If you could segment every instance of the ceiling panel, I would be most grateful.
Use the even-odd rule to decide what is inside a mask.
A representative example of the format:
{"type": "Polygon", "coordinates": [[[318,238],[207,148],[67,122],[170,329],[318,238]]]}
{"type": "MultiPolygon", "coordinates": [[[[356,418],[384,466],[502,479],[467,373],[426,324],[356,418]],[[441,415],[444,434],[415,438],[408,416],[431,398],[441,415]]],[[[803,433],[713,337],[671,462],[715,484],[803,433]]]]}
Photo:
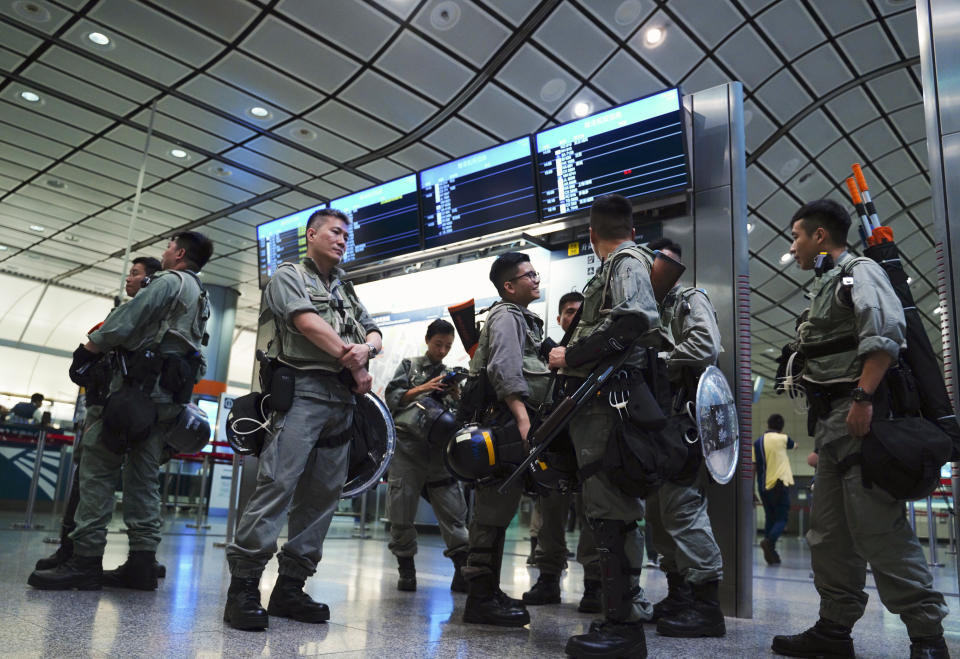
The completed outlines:
{"type": "Polygon", "coordinates": [[[438,108],[433,104],[423,99],[399,85],[372,71],[367,71],[347,87],[340,95],[343,100],[365,108],[370,112],[390,124],[404,130],[410,130],[428,118],[438,108]]]}
{"type": "Polygon", "coordinates": [[[329,100],[316,110],[306,114],[305,118],[319,126],[336,127],[336,133],[372,149],[378,148],[401,137],[401,133],[384,125],[381,121],[372,119],[360,114],[335,100],[329,100]]]}
{"type": "Polygon", "coordinates": [[[580,11],[571,5],[562,4],[556,8],[535,33],[533,37],[549,51],[570,66],[583,77],[589,77],[616,48],[615,42],[609,37],[580,11]]]}
{"type": "Polygon", "coordinates": [[[278,5],[279,11],[289,16],[340,46],[344,51],[349,52],[363,60],[369,60],[397,28],[395,19],[359,0],[339,0],[333,3],[319,3],[314,0],[282,0],[278,5]],[[350,38],[342,38],[347,34],[350,38]]]}
{"type": "Polygon", "coordinates": [[[439,103],[447,103],[473,77],[474,71],[446,55],[439,49],[418,36],[408,32],[403,34],[393,41],[376,62],[377,68],[391,74],[398,80],[419,90],[439,103]]]}
{"type": "Polygon", "coordinates": [[[470,3],[458,3],[445,0],[429,0],[417,14],[413,23],[434,39],[456,52],[476,66],[482,66],[511,34],[509,29],[484,11],[470,3]]]}

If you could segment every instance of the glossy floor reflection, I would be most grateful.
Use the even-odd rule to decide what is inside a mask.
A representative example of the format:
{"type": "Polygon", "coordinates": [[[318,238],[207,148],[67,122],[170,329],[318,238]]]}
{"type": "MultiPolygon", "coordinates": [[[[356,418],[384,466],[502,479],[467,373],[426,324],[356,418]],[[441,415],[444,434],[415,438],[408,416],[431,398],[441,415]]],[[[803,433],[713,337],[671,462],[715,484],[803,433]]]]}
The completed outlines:
{"type": "MultiPolygon", "coordinates": [[[[308,582],[308,592],[331,606],[332,618],[328,624],[310,625],[274,618],[268,631],[262,633],[238,632],[223,625],[222,612],[229,578],[222,549],[213,545],[223,540],[223,520],[213,520],[213,528],[202,536],[185,527],[186,519],[169,521],[159,555],[169,570],[158,591],[152,593],[112,590],[97,592],[40,592],[27,587],[25,581],[37,558],[52,551],[53,545],[42,543],[49,532],[10,530],[18,515],[0,514],[0,657],[228,657],[331,655],[339,657],[561,657],[567,636],[585,631],[592,617],[575,611],[582,589],[582,569],[573,561],[563,578],[563,604],[531,608],[531,628],[513,631],[460,623],[464,595],[452,595],[448,589],[452,568],[436,535],[423,537],[417,561],[419,590],[415,593],[397,592],[395,561],[388,552],[382,528],[371,530],[369,539],[353,538],[353,520],[336,518],[318,574],[308,582]]],[[[755,551],[754,619],[727,618],[727,636],[719,639],[685,640],[660,637],[648,626],[648,646],[651,657],[772,657],[769,647],[772,634],[798,632],[815,621],[817,606],[805,544],[796,538],[785,538],[780,549],[784,562],[775,568],[764,565],[759,549],[755,551]]],[[[868,577],[870,600],[866,614],[854,631],[859,657],[907,657],[909,642],[901,622],[882,608],[868,577]]],[[[503,574],[503,589],[516,597],[536,579],[536,571],[527,568],[525,530],[511,528],[503,574]]],[[[941,552],[940,559],[949,565],[935,569],[936,581],[954,612],[960,610],[954,556],[941,552]]],[[[111,532],[105,566],[111,568],[126,557],[126,536],[111,532]]],[[[641,581],[654,602],[667,592],[661,572],[646,570],[641,581]]],[[[960,658],[960,618],[954,613],[945,620],[951,653],[960,658]]],[[[270,563],[261,585],[265,603],[276,578],[276,562],[270,563]]]]}

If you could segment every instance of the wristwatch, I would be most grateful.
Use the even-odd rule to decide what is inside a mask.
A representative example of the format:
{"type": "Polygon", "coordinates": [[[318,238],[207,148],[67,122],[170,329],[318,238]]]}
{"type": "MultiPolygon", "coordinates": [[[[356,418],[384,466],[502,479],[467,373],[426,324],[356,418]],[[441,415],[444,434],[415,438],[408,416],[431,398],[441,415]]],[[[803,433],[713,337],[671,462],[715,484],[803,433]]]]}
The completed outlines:
{"type": "Polygon", "coordinates": [[[375,345],[371,343],[366,343],[369,349],[369,353],[368,360],[372,360],[379,353],[379,349],[375,345]]]}
{"type": "Polygon", "coordinates": [[[851,391],[851,397],[854,402],[868,402],[872,403],[874,398],[873,394],[868,392],[861,387],[858,386],[851,391]]]}

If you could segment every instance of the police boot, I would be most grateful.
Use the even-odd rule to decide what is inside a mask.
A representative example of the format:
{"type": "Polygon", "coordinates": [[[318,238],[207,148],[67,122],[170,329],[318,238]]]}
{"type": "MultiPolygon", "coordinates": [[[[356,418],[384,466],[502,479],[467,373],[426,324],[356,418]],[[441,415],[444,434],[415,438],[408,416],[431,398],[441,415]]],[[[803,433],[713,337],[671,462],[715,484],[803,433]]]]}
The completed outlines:
{"type": "Polygon", "coordinates": [[[35,567],[36,570],[46,570],[54,568],[66,562],[73,554],[74,545],[72,540],[69,536],[74,527],[69,527],[65,524],[61,526],[60,541],[60,545],[54,553],[47,557],[37,560],[35,567]]]}
{"type": "Polygon", "coordinates": [[[584,580],[584,592],[582,597],[578,606],[578,611],[585,613],[598,613],[602,611],[601,596],[601,582],[597,580],[584,580]]]}
{"type": "Polygon", "coordinates": [[[643,626],[642,622],[618,622],[607,620],[591,625],[589,633],[571,637],[565,647],[565,652],[573,657],[594,658],[635,658],[642,659],[647,657],[647,651],[643,626]]]}
{"type": "Polygon", "coordinates": [[[720,607],[718,594],[719,580],[715,580],[699,584],[691,585],[693,596],[692,601],[687,604],[685,608],[677,610],[671,615],[662,616],[657,623],[657,632],[662,635],[673,637],[719,637],[725,635],[725,623],[723,613],[720,607]]]}
{"type": "Polygon", "coordinates": [[[397,584],[397,589],[401,591],[416,591],[417,587],[415,565],[413,556],[397,556],[399,576],[397,584]]]}
{"type": "Polygon", "coordinates": [[[241,630],[261,630],[268,628],[269,618],[267,612],[261,607],[259,585],[259,577],[244,578],[233,576],[228,590],[223,619],[233,628],[241,630]]]}
{"type": "Polygon", "coordinates": [[[320,623],[329,620],[330,614],[329,608],[326,604],[315,601],[303,591],[305,579],[300,579],[280,574],[278,578],[270,598],[267,611],[270,615],[289,618],[302,622],[313,623],[320,623]]]}
{"type": "Polygon", "coordinates": [[[103,586],[118,588],[125,588],[141,590],[155,590],[158,586],[158,579],[155,568],[157,564],[155,558],[155,552],[149,551],[129,551],[128,560],[115,569],[103,571],[103,586]]]}
{"type": "Polygon", "coordinates": [[[561,599],[559,580],[559,575],[541,573],[537,581],[530,591],[523,593],[522,598],[523,603],[530,605],[553,604],[560,603],[561,599]]]}
{"type": "Polygon", "coordinates": [[[828,659],[856,658],[851,633],[851,628],[821,618],[813,627],[799,634],[788,636],[780,635],[773,637],[772,650],[778,654],[795,657],[820,657],[828,659]]]}
{"type": "Polygon", "coordinates": [[[512,597],[508,595],[500,588],[500,584],[505,540],[505,529],[501,527],[498,531],[498,537],[491,554],[491,569],[493,573],[495,596],[504,607],[518,608],[525,609],[523,601],[512,597]]]}
{"type": "Polygon", "coordinates": [[[526,561],[526,565],[536,565],[536,551],[538,543],[538,537],[531,537],[530,540],[531,546],[530,553],[526,561]]]}
{"type": "Polygon", "coordinates": [[[81,556],[75,554],[65,562],[52,569],[42,570],[35,570],[28,578],[28,584],[38,589],[45,590],[100,590],[102,586],[102,556],[93,557],[81,556]]]}
{"type": "Polygon", "coordinates": [[[450,557],[455,567],[455,572],[450,587],[451,592],[463,593],[467,593],[467,584],[461,572],[462,567],[466,564],[467,552],[458,552],[450,557]]]}
{"type": "Polygon", "coordinates": [[[933,637],[911,637],[910,655],[910,659],[949,659],[949,652],[942,635],[933,637]]]}
{"type": "Polygon", "coordinates": [[[502,592],[497,588],[492,575],[483,575],[468,581],[468,594],[463,615],[463,623],[486,624],[507,627],[522,627],[530,622],[529,614],[523,604],[514,605],[509,602],[509,598],[505,599],[499,596],[502,592]]]}
{"type": "Polygon", "coordinates": [[[667,572],[668,593],[666,597],[653,605],[653,616],[649,622],[655,622],[663,617],[670,617],[691,605],[693,598],[690,586],[681,574],[673,572],[667,572]]]}

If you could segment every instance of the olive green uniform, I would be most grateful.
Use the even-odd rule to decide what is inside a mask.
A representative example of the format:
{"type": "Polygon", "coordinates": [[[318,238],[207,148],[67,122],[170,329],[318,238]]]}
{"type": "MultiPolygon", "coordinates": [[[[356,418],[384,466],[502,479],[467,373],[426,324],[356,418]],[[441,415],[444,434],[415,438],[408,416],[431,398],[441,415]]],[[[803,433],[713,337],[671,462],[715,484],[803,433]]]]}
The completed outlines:
{"type": "MultiPolygon", "coordinates": [[[[543,336],[543,320],[529,310],[500,300],[489,311],[479,338],[478,348],[470,362],[470,373],[474,375],[485,369],[498,401],[502,402],[507,396],[516,395],[525,400],[532,420],[533,414],[528,408],[536,409],[547,400],[550,387],[550,375],[548,367],[538,353],[543,336]]],[[[477,485],[475,492],[474,514],[469,527],[469,554],[467,563],[462,569],[463,578],[470,580],[493,573],[494,579],[499,580],[499,558],[501,558],[505,530],[516,513],[522,492],[522,485],[517,481],[502,494],[498,492],[499,482],[477,485]]]]}
{"type": "MultiPolygon", "coordinates": [[[[659,316],[650,278],[653,256],[650,251],[636,246],[632,241],[624,241],[606,257],[602,266],[584,287],[581,319],[571,338],[570,346],[598,331],[604,331],[609,324],[622,315],[635,315],[644,330],[625,363],[625,367],[642,368],[646,366],[645,346],[661,348],[666,340],[660,329],[659,316]]],[[[644,518],[644,500],[625,494],[612,483],[602,469],[585,480],[582,491],[585,516],[595,525],[600,521],[618,521],[624,523],[622,535],[615,550],[623,555],[627,565],[620,565],[635,591],[643,562],[644,542],[642,533],[634,523],[644,518]]],[[[600,395],[572,418],[569,428],[580,468],[601,460],[607,449],[607,442],[621,422],[619,415],[609,404],[606,395],[600,395]]],[[[622,620],[629,621],[649,619],[651,613],[650,604],[637,597],[622,620]]],[[[587,376],[598,364],[589,363],[575,368],[562,369],[563,376],[578,378],[587,376]]],[[[613,551],[598,534],[597,542],[603,553],[613,551]]]]}
{"type": "MultiPolygon", "coordinates": [[[[165,444],[164,439],[184,406],[172,402],[172,394],[156,382],[149,396],[156,406],[156,422],[146,439],[132,443],[123,455],[111,451],[104,442],[103,406],[92,406],[88,409],[82,441],[83,459],[79,464],[80,500],[75,514],[76,528],[71,534],[77,556],[94,557],[103,555],[106,542],[106,531],[114,505],[114,492],[122,471],[123,493],[123,513],[131,551],[155,551],[160,541],[161,505],[158,471],[165,444]]],[[[154,276],[150,285],[129,301],[114,310],[99,328],[89,334],[89,340],[101,350],[134,353],[148,348],[161,356],[180,356],[199,352],[210,310],[206,296],[194,272],[164,271],[154,276]]],[[[110,385],[110,392],[119,391],[124,377],[116,365],[110,385]]],[[[205,369],[203,360],[194,380],[199,381],[205,369]]]]}
{"type": "MultiPolygon", "coordinates": [[[[414,556],[417,552],[417,533],[414,523],[421,492],[425,491],[434,510],[446,548],[445,555],[449,557],[467,550],[466,514],[467,508],[461,484],[447,472],[443,459],[444,445],[431,445],[416,423],[419,410],[416,401],[431,394],[425,392],[407,405],[402,405],[401,400],[407,391],[443,374],[447,370],[443,362],[433,363],[425,355],[402,361],[385,391],[386,402],[394,417],[397,430],[397,446],[389,467],[388,511],[391,539],[388,547],[397,556],[414,556]]],[[[451,396],[443,396],[443,404],[450,409],[456,406],[451,396]]]]}
{"type": "MultiPolygon", "coordinates": [[[[849,434],[845,422],[852,403],[850,396],[834,398],[828,417],[817,420],[814,438],[819,455],[812,506],[811,526],[806,536],[811,552],[814,582],[821,598],[820,617],[851,628],[863,614],[868,597],[864,590],[867,563],[871,568],[881,601],[888,610],[901,616],[911,638],[942,635],[942,619],[949,613],[942,594],[933,588],[933,579],[917,537],[905,518],[905,506],[878,487],[864,488],[858,464],[844,471],[839,463],[850,454],[860,452],[862,439],[849,434]]],[[[832,384],[849,383],[851,389],[857,385],[866,354],[882,350],[896,359],[904,343],[905,322],[902,307],[883,270],[871,260],[855,257],[844,251],[833,268],[818,278],[812,286],[812,300],[807,318],[797,329],[801,349],[852,335],[857,339],[855,347],[814,358],[807,356],[803,376],[806,383],[832,384]],[[845,300],[841,288],[848,288],[849,299],[845,300]],[[852,286],[842,280],[851,276],[852,286]]]]}
{"type": "MultiPolygon", "coordinates": [[[[700,467],[693,482],[665,482],[647,498],[647,522],[656,550],[662,555],[661,566],[665,572],[681,574],[687,582],[696,584],[720,579],[722,575],[722,556],[713,534],[707,510],[707,501],[704,488],[706,483],[705,471],[700,467]]],[[[715,365],[721,348],[719,329],[714,308],[704,291],[694,288],[685,288],[677,285],[665,298],[661,313],[661,324],[671,332],[676,347],[667,358],[668,373],[674,386],[683,386],[681,382],[683,369],[697,375],[708,366],[715,365]]],[[[686,400],[692,399],[695,392],[687,392],[686,400]]]]}
{"type": "Polygon", "coordinates": [[[379,331],[339,268],[333,269],[328,283],[309,258],[299,264],[283,263],[264,290],[266,308],[259,322],[277,333],[268,350],[268,355],[296,369],[292,407],[285,413],[272,413],[270,429],[258,462],[257,485],[238,523],[235,542],[229,545],[226,552],[232,576],[258,579],[274,552],[285,520],[288,524],[288,538],[278,555],[279,573],[301,581],[314,573],[321,557],[323,542],[348,474],[349,444],[344,433],[352,424],[355,399],[349,387],[338,379],[341,368],[337,359],[316,346],[297,330],[292,319],[301,312],[316,312],[347,343],[364,343],[369,332],[379,331]]]}

